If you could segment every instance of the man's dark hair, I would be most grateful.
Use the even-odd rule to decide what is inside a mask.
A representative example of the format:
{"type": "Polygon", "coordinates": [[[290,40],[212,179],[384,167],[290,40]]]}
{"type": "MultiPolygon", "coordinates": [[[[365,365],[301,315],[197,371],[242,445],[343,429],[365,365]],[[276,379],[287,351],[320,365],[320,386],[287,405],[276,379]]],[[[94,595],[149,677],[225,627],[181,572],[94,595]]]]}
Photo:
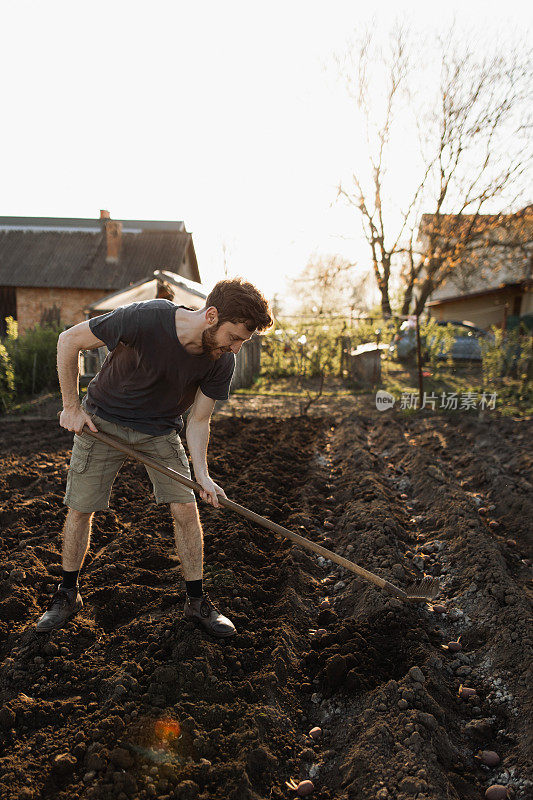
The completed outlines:
{"type": "Polygon", "coordinates": [[[217,308],[219,324],[224,322],[243,323],[250,332],[256,331],[261,332],[269,328],[273,323],[270,309],[267,300],[259,290],[250,283],[239,278],[220,280],[213,288],[206,299],[206,308],[213,306],[217,308]]]}

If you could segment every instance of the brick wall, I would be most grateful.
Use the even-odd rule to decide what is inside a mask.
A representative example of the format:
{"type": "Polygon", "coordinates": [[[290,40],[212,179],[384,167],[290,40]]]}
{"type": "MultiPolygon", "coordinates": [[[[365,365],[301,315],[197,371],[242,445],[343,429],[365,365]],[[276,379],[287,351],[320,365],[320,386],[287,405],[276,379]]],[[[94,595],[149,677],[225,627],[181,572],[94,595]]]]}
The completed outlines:
{"type": "Polygon", "coordinates": [[[19,288],[16,291],[17,319],[20,332],[40,323],[44,313],[49,312],[55,307],[59,309],[61,324],[66,325],[72,325],[85,320],[84,308],[91,303],[109,293],[108,290],[98,289],[65,289],[43,288],[19,288]]]}

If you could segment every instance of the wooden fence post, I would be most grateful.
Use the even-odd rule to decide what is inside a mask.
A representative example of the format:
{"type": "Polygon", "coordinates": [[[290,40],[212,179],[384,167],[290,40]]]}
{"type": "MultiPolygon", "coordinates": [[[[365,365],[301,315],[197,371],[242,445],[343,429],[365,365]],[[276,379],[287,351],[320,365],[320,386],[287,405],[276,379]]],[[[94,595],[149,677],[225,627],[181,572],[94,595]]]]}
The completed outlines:
{"type": "Polygon", "coordinates": [[[418,382],[419,380],[419,409],[421,409],[423,402],[423,376],[422,372],[421,349],[420,337],[419,320],[419,316],[420,315],[416,314],[416,328],[417,350],[418,382]]]}
{"type": "Polygon", "coordinates": [[[250,340],[244,343],[236,357],[236,363],[235,370],[231,386],[232,390],[243,388],[247,388],[253,383],[253,379],[259,374],[260,366],[261,337],[255,334],[250,340]]]}

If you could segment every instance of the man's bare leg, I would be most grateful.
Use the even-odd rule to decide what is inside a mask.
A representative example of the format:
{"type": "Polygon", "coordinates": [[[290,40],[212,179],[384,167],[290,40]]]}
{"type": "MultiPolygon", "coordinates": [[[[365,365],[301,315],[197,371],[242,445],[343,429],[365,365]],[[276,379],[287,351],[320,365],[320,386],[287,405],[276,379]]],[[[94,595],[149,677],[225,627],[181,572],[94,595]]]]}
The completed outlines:
{"type": "MultiPolygon", "coordinates": [[[[203,570],[203,533],[196,503],[191,502],[182,504],[174,503],[170,505],[172,515],[174,520],[176,547],[181,561],[183,574],[186,582],[202,580],[203,570]]],[[[184,610],[184,616],[199,624],[211,634],[218,637],[228,637],[235,634],[236,630],[231,620],[219,612],[204,592],[202,597],[189,597],[188,592],[184,610]]]]}
{"type": "MultiPolygon", "coordinates": [[[[63,568],[63,580],[65,580],[65,573],[76,573],[80,570],[89,546],[92,513],[84,513],[69,509],[63,530],[62,564],[63,568]]],[[[76,585],[71,589],[69,585],[64,586],[63,582],[51,599],[49,607],[37,622],[36,627],[37,632],[48,632],[54,629],[62,627],[73,614],[77,613],[83,606],[83,602],[76,585]]],[[[73,581],[77,578],[77,574],[69,576],[73,581]]]]}
{"type": "Polygon", "coordinates": [[[171,503],[170,508],[174,522],[176,549],[182,565],[183,574],[185,581],[201,580],[203,575],[203,533],[196,502],[188,503],[171,503]]]}
{"type": "Polygon", "coordinates": [[[84,513],[70,508],[66,518],[63,530],[62,567],[64,571],[72,572],[80,570],[89,547],[90,539],[91,524],[93,513],[84,513]]]}

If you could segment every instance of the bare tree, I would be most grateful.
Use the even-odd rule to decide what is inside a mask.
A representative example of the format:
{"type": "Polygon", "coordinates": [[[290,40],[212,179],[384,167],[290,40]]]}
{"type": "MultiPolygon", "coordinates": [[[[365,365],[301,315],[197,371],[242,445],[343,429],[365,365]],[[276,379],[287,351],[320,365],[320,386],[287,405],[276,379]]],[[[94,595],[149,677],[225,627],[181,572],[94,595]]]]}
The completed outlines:
{"type": "Polygon", "coordinates": [[[324,255],[311,258],[301,274],[290,282],[292,292],[299,298],[299,310],[303,312],[310,312],[318,315],[335,313],[348,313],[353,310],[361,310],[366,307],[366,302],[368,275],[362,275],[355,270],[355,264],[338,255],[324,255]]]}
{"type": "MultiPolygon", "coordinates": [[[[350,187],[339,185],[337,195],[359,211],[370,250],[384,317],[390,315],[389,284],[392,265],[401,262],[405,291],[401,314],[409,313],[412,302],[419,313],[431,292],[451,274],[475,240],[487,239],[487,220],[480,224],[485,208],[498,202],[512,204],[523,190],[523,181],[531,164],[530,118],[531,96],[531,51],[518,43],[513,49],[498,48],[496,42],[488,55],[475,56],[470,42],[458,37],[454,28],[430,42],[427,34],[422,49],[414,33],[396,22],[384,46],[380,41],[375,27],[357,40],[340,66],[365,126],[368,168],[355,171],[350,187]],[[403,190],[393,190],[389,179],[392,145],[409,142],[406,122],[408,116],[417,131],[419,155],[413,162],[413,178],[403,190]],[[417,238],[417,222],[423,208],[430,213],[424,215],[421,242],[417,238]],[[431,85],[421,88],[420,71],[421,62],[431,85]],[[441,224],[451,214],[461,222],[452,226],[441,224]],[[376,90],[376,74],[382,82],[376,90]],[[428,66],[432,56],[435,70],[428,66]]],[[[502,227],[502,215],[494,215],[493,227],[502,227]]]]}
{"type": "Polygon", "coordinates": [[[276,321],[280,315],[282,310],[282,306],[280,296],[278,292],[275,292],[269,302],[270,307],[274,320],[276,321]]]}

